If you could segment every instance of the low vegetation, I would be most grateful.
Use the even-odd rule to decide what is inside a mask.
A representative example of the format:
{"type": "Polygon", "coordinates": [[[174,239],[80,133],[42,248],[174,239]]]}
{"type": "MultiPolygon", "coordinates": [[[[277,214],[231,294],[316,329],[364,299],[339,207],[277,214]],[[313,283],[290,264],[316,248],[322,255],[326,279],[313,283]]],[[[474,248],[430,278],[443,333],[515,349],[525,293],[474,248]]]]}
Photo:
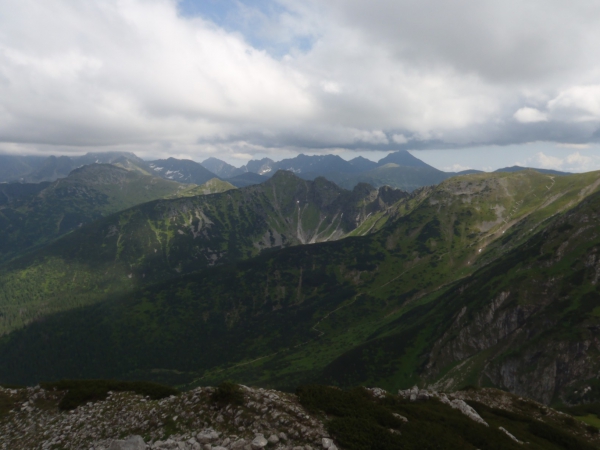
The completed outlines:
{"type": "Polygon", "coordinates": [[[172,387],[152,382],[142,381],[91,380],[62,380],[54,382],[44,382],[40,383],[41,387],[47,390],[52,390],[65,391],[66,393],[62,398],[58,406],[62,410],[72,410],[86,403],[103,400],[107,398],[109,392],[132,392],[156,400],[174,395],[178,395],[179,391],[172,387]]]}

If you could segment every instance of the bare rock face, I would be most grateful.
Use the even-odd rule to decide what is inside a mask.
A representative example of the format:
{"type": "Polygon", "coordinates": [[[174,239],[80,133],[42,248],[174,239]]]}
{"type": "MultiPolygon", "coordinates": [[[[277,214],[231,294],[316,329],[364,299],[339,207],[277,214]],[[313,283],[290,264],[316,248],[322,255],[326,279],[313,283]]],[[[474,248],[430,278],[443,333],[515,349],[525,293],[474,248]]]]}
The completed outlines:
{"type": "Polygon", "coordinates": [[[58,447],[66,449],[121,450],[217,450],[298,449],[306,450],[322,448],[322,440],[329,437],[322,421],[308,413],[299,403],[295,395],[270,390],[242,387],[243,402],[220,404],[210,399],[214,388],[199,388],[160,400],[153,400],[128,392],[111,393],[106,400],[85,404],[71,411],[60,411],[57,405],[65,393],[57,391],[47,391],[39,387],[23,389],[7,389],[0,387],[0,400],[14,405],[5,420],[0,420],[0,450],[38,449],[47,450],[58,447]]]}
{"type": "MultiPolygon", "coordinates": [[[[412,389],[399,391],[398,395],[413,402],[418,401],[425,401],[434,398],[451,407],[458,410],[471,419],[488,427],[488,425],[475,410],[461,399],[449,399],[447,394],[433,391],[429,391],[425,389],[419,389],[416,385],[412,389]]],[[[404,421],[408,421],[405,417],[399,416],[404,421]]]]}

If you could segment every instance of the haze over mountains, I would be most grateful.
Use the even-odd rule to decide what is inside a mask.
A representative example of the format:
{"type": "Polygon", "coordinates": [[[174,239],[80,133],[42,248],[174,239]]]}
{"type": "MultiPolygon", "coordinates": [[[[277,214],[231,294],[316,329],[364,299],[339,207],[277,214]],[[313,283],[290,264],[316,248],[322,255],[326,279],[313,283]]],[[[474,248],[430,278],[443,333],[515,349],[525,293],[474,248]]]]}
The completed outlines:
{"type": "MultiPolygon", "coordinates": [[[[200,185],[215,177],[229,182],[235,186],[241,187],[262,183],[279,170],[291,171],[303,179],[312,180],[321,175],[347,189],[351,189],[359,183],[368,183],[376,187],[385,185],[409,191],[425,186],[436,184],[452,176],[480,172],[475,170],[468,170],[458,173],[441,171],[416,158],[407,151],[403,150],[392,153],[376,162],[360,157],[347,161],[336,155],[322,155],[308,156],[303,154],[276,162],[268,158],[250,161],[244,166],[237,168],[214,157],[209,158],[200,163],[190,160],[171,158],[163,160],[145,161],[130,153],[119,152],[111,153],[90,153],[80,157],[52,156],[46,158],[9,155],[0,155],[0,182],[19,182],[34,183],[66,177],[74,169],[88,164],[99,163],[111,164],[130,170],[134,170],[146,175],[155,175],[169,180],[200,185]]],[[[526,170],[525,167],[515,166],[497,170],[502,171],[526,170]]],[[[565,173],[551,170],[538,169],[542,172],[559,175],[565,173]]]]}

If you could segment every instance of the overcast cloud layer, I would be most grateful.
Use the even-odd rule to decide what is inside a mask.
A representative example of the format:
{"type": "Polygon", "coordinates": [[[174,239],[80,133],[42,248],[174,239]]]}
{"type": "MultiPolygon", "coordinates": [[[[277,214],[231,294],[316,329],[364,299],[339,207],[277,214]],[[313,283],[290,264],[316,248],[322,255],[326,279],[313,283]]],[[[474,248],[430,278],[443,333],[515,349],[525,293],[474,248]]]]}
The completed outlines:
{"type": "Polygon", "coordinates": [[[493,1],[397,0],[334,0],[222,1],[229,9],[213,15],[203,6],[220,7],[213,0],[198,0],[197,8],[189,8],[195,1],[153,0],[0,0],[0,150],[63,153],[127,148],[145,156],[187,155],[196,159],[211,155],[249,158],[255,154],[287,155],[291,152],[340,149],[387,150],[402,148],[447,148],[515,144],[540,141],[584,145],[600,141],[600,3],[596,1],[520,0],[493,1]]]}

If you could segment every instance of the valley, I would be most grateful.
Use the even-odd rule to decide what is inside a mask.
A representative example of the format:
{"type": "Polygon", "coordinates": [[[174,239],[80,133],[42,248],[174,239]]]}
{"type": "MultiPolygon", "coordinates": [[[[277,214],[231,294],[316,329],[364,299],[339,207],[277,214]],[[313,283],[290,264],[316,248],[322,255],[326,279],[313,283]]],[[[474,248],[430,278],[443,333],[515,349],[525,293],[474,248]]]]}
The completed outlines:
{"type": "Polygon", "coordinates": [[[595,340],[597,215],[593,213],[599,201],[600,173],[557,176],[526,171],[463,175],[409,194],[362,184],[347,192],[322,178],[307,182],[287,172],[279,172],[266,183],[216,194],[150,202],[100,220],[4,267],[0,273],[3,337],[0,343],[0,379],[10,382],[92,377],[151,380],[192,387],[229,379],[287,390],[308,382],[343,386],[376,385],[393,391],[421,383],[449,391],[471,385],[499,387],[547,403],[593,401],[598,345],[595,340]],[[581,387],[590,386],[586,399],[578,397],[581,387]]]}

